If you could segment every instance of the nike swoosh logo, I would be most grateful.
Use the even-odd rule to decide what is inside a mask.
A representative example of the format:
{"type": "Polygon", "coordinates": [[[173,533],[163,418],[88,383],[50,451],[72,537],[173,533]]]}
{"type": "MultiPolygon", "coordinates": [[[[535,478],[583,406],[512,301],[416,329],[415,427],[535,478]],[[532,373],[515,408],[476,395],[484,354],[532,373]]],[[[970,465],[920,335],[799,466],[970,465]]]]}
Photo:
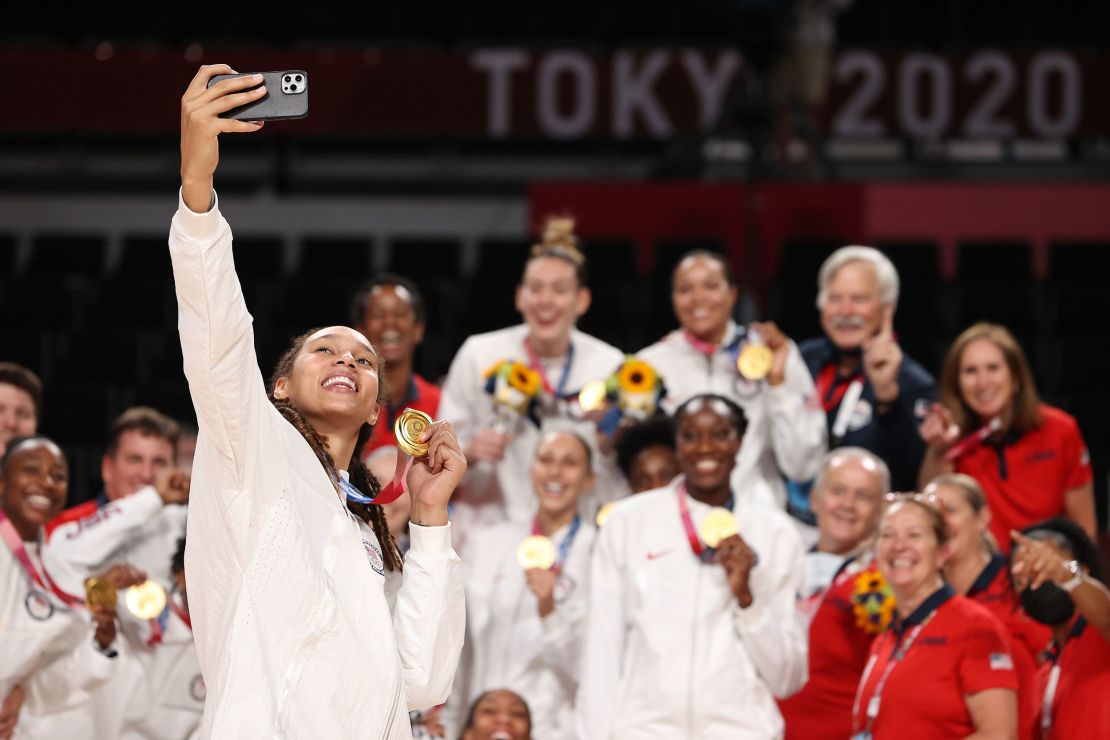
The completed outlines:
{"type": "Polygon", "coordinates": [[[671,552],[671,549],[655,552],[648,552],[646,556],[649,561],[658,559],[671,552]]]}

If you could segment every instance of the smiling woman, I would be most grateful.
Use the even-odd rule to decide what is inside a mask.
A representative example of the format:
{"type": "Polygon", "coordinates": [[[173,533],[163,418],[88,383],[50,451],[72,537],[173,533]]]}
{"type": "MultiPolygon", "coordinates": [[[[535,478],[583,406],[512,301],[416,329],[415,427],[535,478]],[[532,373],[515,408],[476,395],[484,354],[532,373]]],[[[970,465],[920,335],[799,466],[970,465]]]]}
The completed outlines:
{"type": "Polygon", "coordinates": [[[207,692],[201,735],[223,737],[410,737],[408,710],[432,707],[447,698],[461,645],[464,614],[458,558],[451,548],[447,504],[467,465],[448,423],[433,423],[421,435],[429,451],[406,475],[412,501],[409,550],[405,569],[381,511],[380,483],[364,467],[359,453],[378,419],[380,402],[379,357],[363,334],[345,327],[328,327],[296,337],[277,365],[267,389],[256,367],[252,327],[234,269],[230,227],[220,214],[213,186],[220,133],[257,131],[262,125],[221,118],[219,114],[266,92],[251,75],[206,86],[211,76],[233,72],[225,64],[201,68],[182,99],[182,195],[170,232],[170,248],[179,306],[182,351],[199,427],[190,498],[186,568],[192,625],[207,692]]]}
{"type": "Polygon", "coordinates": [[[774,701],[800,689],[806,679],[806,634],[795,614],[794,597],[801,588],[804,552],[797,532],[785,513],[743,496],[732,496],[730,478],[747,426],[744,412],[726,397],[705,394],[693,396],[675,412],[675,440],[680,476],[663,488],[641,493],[616,504],[600,531],[591,564],[589,604],[575,721],[580,737],[782,737],[783,721],[774,701]]]}

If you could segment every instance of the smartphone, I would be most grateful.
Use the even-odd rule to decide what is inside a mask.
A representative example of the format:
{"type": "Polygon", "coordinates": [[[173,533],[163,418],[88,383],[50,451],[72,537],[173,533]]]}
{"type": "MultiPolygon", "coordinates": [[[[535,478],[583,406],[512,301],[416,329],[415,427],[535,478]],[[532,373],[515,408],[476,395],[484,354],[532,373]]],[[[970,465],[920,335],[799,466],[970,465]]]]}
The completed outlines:
{"type": "MultiPolygon", "coordinates": [[[[230,118],[247,121],[267,121],[305,118],[308,114],[308,74],[303,70],[287,70],[262,73],[267,92],[262,98],[220,114],[220,118],[230,118]]],[[[239,74],[217,75],[209,80],[208,87],[226,79],[248,76],[255,73],[237,73],[239,74]]],[[[255,86],[239,92],[244,92],[259,87],[255,86]]]]}

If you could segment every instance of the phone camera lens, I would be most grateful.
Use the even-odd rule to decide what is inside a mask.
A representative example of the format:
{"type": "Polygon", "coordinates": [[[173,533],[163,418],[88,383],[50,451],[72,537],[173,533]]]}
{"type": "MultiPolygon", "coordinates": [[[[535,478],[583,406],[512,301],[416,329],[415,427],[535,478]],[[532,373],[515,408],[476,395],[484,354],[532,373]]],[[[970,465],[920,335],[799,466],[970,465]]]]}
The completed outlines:
{"type": "Polygon", "coordinates": [[[302,76],[300,75],[296,75],[294,79],[295,79],[296,82],[301,82],[302,80],[302,76]]]}

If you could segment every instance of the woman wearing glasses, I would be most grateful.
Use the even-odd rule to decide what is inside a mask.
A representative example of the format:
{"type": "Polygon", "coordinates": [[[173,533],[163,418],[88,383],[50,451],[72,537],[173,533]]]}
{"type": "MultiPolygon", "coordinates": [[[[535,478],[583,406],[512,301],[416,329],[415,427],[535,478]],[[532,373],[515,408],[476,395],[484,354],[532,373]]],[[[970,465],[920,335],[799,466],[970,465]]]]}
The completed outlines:
{"type": "Polygon", "coordinates": [[[943,580],[941,571],[949,555],[948,533],[944,518],[931,497],[895,495],[880,520],[876,551],[878,567],[895,595],[896,611],[891,627],[872,643],[871,653],[859,685],[853,708],[853,737],[861,739],[906,738],[1014,738],[1017,731],[1017,678],[1013,665],[1009,639],[999,621],[983,607],[956,593],[943,580]]]}

